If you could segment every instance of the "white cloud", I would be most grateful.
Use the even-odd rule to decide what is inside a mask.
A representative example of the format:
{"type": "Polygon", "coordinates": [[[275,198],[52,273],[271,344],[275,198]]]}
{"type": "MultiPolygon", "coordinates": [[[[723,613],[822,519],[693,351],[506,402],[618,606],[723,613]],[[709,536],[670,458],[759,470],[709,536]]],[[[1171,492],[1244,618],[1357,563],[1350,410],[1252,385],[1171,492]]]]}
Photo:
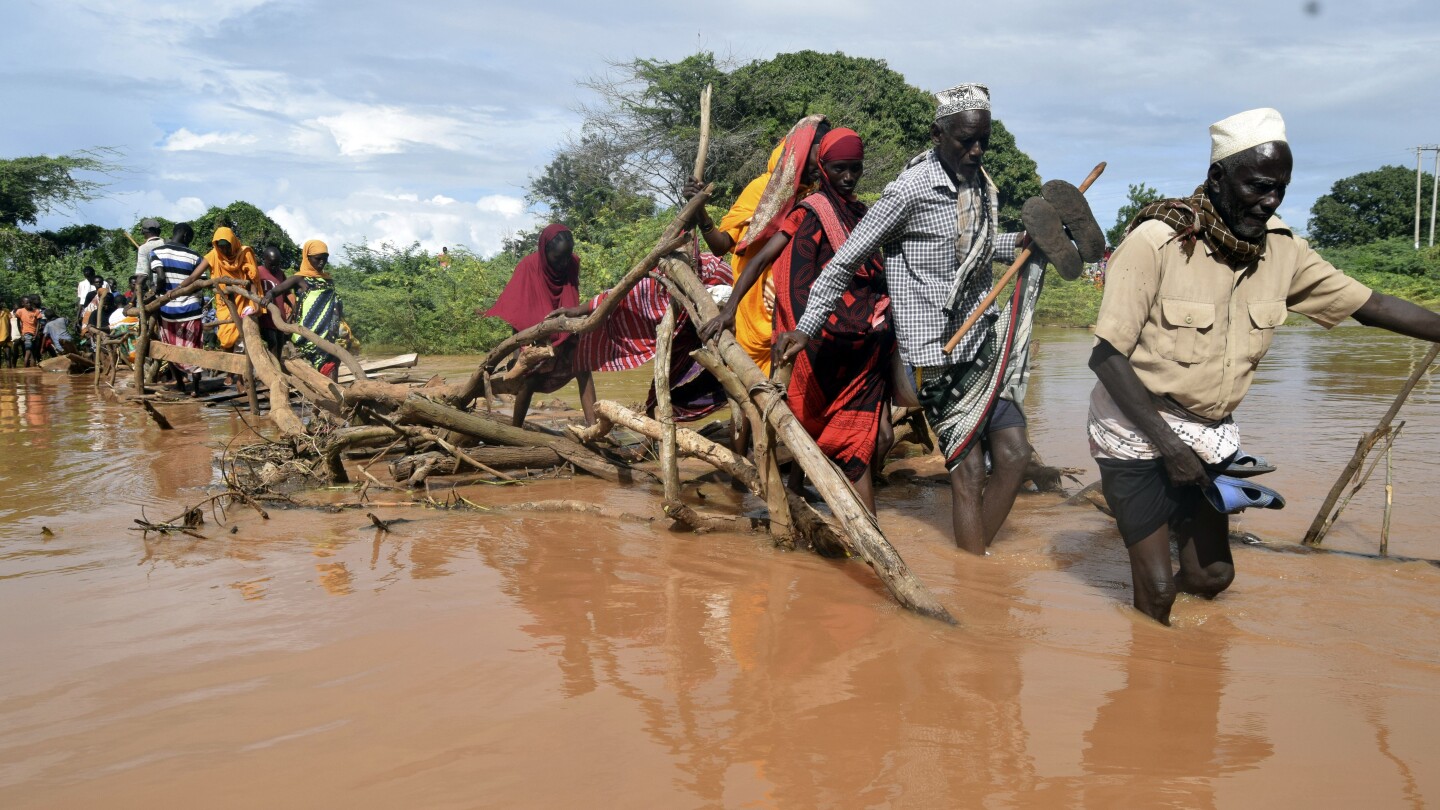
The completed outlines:
{"type": "Polygon", "coordinates": [[[231,132],[225,133],[219,132],[195,133],[186,128],[181,127],[166,138],[160,147],[166,151],[183,151],[214,150],[218,147],[244,146],[256,143],[258,139],[252,135],[231,132]]]}
{"type": "Polygon", "coordinates": [[[352,106],[336,114],[317,117],[313,122],[329,130],[343,156],[395,154],[416,146],[430,146],[457,151],[472,142],[463,121],[450,117],[409,111],[401,107],[388,105],[352,106]]]}
{"type": "Polygon", "coordinates": [[[525,214],[526,206],[524,200],[518,197],[497,194],[484,196],[477,200],[476,205],[482,211],[498,214],[507,219],[519,218],[525,214]]]}
{"type": "Polygon", "coordinates": [[[442,194],[426,198],[407,191],[363,190],[337,198],[312,199],[301,205],[280,205],[266,212],[297,241],[312,238],[324,239],[336,253],[343,252],[343,245],[365,243],[404,246],[418,242],[428,251],[435,252],[442,246],[455,247],[464,246],[478,253],[489,254],[500,249],[503,235],[535,225],[539,218],[525,211],[523,200],[500,194],[484,195],[471,206],[442,194]]]}

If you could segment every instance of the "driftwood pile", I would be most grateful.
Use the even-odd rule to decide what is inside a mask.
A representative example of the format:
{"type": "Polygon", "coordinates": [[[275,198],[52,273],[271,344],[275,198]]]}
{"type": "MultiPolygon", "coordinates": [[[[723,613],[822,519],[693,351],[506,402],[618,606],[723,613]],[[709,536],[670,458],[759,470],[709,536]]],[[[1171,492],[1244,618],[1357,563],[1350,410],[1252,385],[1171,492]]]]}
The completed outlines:
{"type": "MultiPolygon", "coordinates": [[[[713,191],[709,187],[680,210],[654,248],[630,270],[597,309],[583,318],[552,318],[505,341],[488,354],[468,381],[448,386],[437,380],[418,386],[372,379],[352,353],[285,319],[272,303],[269,312],[277,329],[314,341],[354,376],[350,383],[336,383],[299,360],[277,360],[266,347],[255,318],[263,302],[243,285],[226,279],[203,280],[146,303],[132,312],[139,318],[131,392],[160,421],[151,393],[159,360],[196,364],[243,378],[253,413],[265,412],[256,392],[268,388],[268,415],[279,436],[227,452],[227,479],[236,499],[253,504],[266,498],[285,499],[295,485],[358,483],[379,489],[424,485],[431,475],[472,475],[510,484],[537,471],[567,467],[617,484],[656,485],[664,492],[663,514],[682,526],[698,530],[767,528],[779,546],[863,559],[902,605],[924,615],[953,623],[951,615],[906,566],[838,469],[823,455],[784,403],[784,388],[764,376],[728,332],[693,354],[724,386],[734,410],[750,423],[755,448],[748,458],[693,430],[677,427],[669,408],[668,354],[678,311],[686,311],[692,324],[704,323],[718,312],[695,270],[696,246],[688,232],[713,191]],[[657,334],[661,358],[655,363],[660,403],[652,419],[609,400],[597,404],[598,424],[565,432],[534,427],[517,428],[488,411],[499,396],[517,390],[527,370],[544,359],[546,337],[559,332],[583,332],[598,328],[633,286],[648,275],[657,278],[672,296],[672,309],[657,334]],[[168,299],[207,287],[229,300],[231,313],[251,310],[240,321],[245,353],[229,354],[168,346],[155,339],[157,312],[168,299]],[[720,471],[766,504],[769,519],[715,513],[681,498],[679,458],[697,459],[720,471]],[[615,425],[657,442],[660,474],[641,468],[606,441],[615,425]],[[786,490],[780,472],[781,445],[821,494],[830,515],[786,490]],[[382,483],[374,473],[387,470],[393,483],[382,483]],[[501,363],[520,353],[504,370],[501,363]]],[[[561,501],[553,508],[605,512],[602,506],[561,501]]],[[[111,374],[117,362],[100,358],[100,366],[111,374]]]]}

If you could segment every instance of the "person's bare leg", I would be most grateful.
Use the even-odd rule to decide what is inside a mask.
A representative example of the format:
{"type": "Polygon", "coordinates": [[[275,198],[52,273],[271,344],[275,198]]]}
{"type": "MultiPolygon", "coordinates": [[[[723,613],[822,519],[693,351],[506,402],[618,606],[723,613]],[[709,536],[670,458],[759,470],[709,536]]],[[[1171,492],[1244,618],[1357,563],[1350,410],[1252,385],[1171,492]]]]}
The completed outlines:
{"type": "Polygon", "coordinates": [[[982,513],[982,493],[985,482],[983,452],[977,444],[965,457],[955,469],[951,470],[949,475],[952,494],[952,522],[955,541],[958,548],[980,556],[985,553],[985,534],[982,513]]]}
{"type": "Polygon", "coordinates": [[[881,404],[879,429],[877,434],[875,450],[870,466],[872,475],[877,476],[883,472],[886,457],[894,445],[894,428],[891,420],[890,403],[886,402],[881,404]]]}
{"type": "Polygon", "coordinates": [[[1004,429],[988,435],[992,464],[992,471],[984,487],[982,512],[985,531],[985,543],[987,547],[992,542],[1009,515],[1023,480],[1032,452],[1024,426],[1004,429]]]}
{"type": "Polygon", "coordinates": [[[596,400],[596,390],[592,373],[587,371],[576,374],[576,380],[579,390],[581,406],[584,418],[584,423],[588,426],[593,424],[595,417],[594,412],[596,400]]]}
{"type": "Polygon", "coordinates": [[[877,514],[876,509],[873,483],[872,479],[874,467],[873,460],[865,469],[860,478],[852,483],[859,498],[872,516],[877,514]]]}
{"type": "Polygon", "coordinates": [[[803,470],[798,462],[792,461],[787,479],[787,489],[794,494],[803,497],[806,478],[803,470]]]}
{"type": "Polygon", "coordinates": [[[1133,584],[1133,603],[1136,608],[1163,625],[1170,626],[1170,613],[1177,594],[1176,580],[1173,573],[1168,526],[1162,526],[1140,542],[1128,548],[1133,584]]]}
{"type": "Polygon", "coordinates": [[[516,394],[515,402],[513,407],[512,426],[519,427],[523,426],[535,389],[533,382],[525,379],[520,392],[516,394]]]}
{"type": "Polygon", "coordinates": [[[1228,538],[1228,516],[1217,512],[1207,502],[1196,507],[1194,518],[1176,526],[1176,530],[1180,551],[1179,572],[1175,580],[1178,591],[1212,599],[1230,586],[1234,579],[1235,571],[1228,538]]]}

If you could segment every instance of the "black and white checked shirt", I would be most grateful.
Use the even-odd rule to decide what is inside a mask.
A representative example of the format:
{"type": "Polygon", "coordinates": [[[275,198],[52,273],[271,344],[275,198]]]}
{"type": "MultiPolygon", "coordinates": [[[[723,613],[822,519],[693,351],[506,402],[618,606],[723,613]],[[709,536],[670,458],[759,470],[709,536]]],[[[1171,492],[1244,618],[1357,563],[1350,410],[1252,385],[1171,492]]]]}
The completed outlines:
{"type": "MultiPolygon", "coordinates": [[[[869,209],[814,283],[804,315],[796,328],[815,338],[858,268],[870,254],[882,250],[898,343],[903,361],[914,367],[946,366],[972,360],[988,332],[983,319],[947,357],[941,349],[988,293],[993,283],[993,269],[989,261],[972,271],[955,311],[944,310],[960,267],[955,250],[958,190],[933,149],[886,187],[879,201],[869,209]]],[[[1019,233],[997,234],[993,260],[1009,263],[1014,260],[1019,233]]],[[[993,304],[985,315],[988,320],[999,315],[993,304]]]]}

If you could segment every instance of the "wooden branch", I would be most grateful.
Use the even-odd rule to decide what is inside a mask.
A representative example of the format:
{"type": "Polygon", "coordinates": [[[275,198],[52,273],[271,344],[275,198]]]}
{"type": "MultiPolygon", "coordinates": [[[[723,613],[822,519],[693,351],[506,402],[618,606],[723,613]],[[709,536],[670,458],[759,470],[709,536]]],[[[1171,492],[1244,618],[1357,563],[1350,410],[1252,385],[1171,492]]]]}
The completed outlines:
{"type": "MultiPolygon", "coordinates": [[[[761,474],[749,460],[687,428],[677,428],[677,448],[680,454],[701,460],[729,475],[758,497],[765,498],[761,474]]],[[[847,557],[847,546],[841,534],[810,505],[804,499],[787,492],[789,511],[795,520],[794,527],[816,552],[828,557],[847,557]]],[[[589,428],[572,427],[570,432],[590,442],[606,434],[616,425],[649,438],[658,439],[663,429],[659,422],[629,410],[613,401],[602,400],[595,405],[597,423],[589,428]]]]}
{"type": "MultiPolygon", "coordinates": [[[[347,350],[335,343],[322,337],[301,324],[287,321],[278,306],[272,302],[266,310],[271,317],[273,327],[279,331],[293,335],[297,335],[314,344],[323,351],[333,356],[351,372],[356,380],[368,379],[368,373],[359,360],[347,350]]],[[[244,287],[243,283],[222,279],[222,286],[229,288],[234,287],[230,291],[251,301],[259,310],[264,299],[244,287]]],[[[238,313],[238,308],[231,311],[238,313]]]]}
{"type": "Polygon", "coordinates": [[[707,161],[710,137],[712,86],[708,84],[701,93],[700,104],[700,132],[699,143],[693,176],[695,180],[703,182],[705,165],[707,161]]]}
{"type": "Polygon", "coordinates": [[[677,305],[671,300],[657,329],[657,348],[653,363],[656,404],[655,416],[661,427],[659,459],[665,502],[678,501],[680,496],[680,482],[676,449],[676,429],[671,399],[670,365],[676,322],[677,305]]]}
{"type": "MultiPolygon", "coordinates": [[[[953,624],[956,620],[908,568],[901,557],[883,536],[874,518],[861,503],[846,479],[820,450],[784,402],[783,395],[762,373],[729,332],[724,331],[708,347],[717,352],[728,369],[738,377],[760,412],[788,447],[808,477],[815,485],[849,536],[849,545],[876,573],[899,603],[915,612],[953,624]]],[[[680,292],[678,299],[686,308],[693,323],[706,323],[718,314],[718,309],[698,277],[682,262],[669,262],[664,269],[680,292]]]]}
{"type": "Polygon", "coordinates": [[[240,375],[244,375],[249,367],[244,356],[230,352],[211,351],[198,348],[174,345],[156,341],[149,349],[149,356],[153,359],[188,365],[193,365],[211,370],[240,375]]]}
{"type": "Polygon", "coordinates": [[[1365,458],[1373,447],[1388,431],[1390,425],[1422,376],[1427,372],[1440,354],[1440,343],[1433,343],[1422,362],[1418,364],[1387,411],[1382,417],[1374,430],[1362,437],[1353,455],[1333,485],[1304,536],[1302,543],[1307,546],[1320,546],[1331,520],[1331,514],[1345,487],[1359,471],[1365,458]]]}
{"type": "MultiPolygon", "coordinates": [[[[564,463],[564,459],[548,447],[536,447],[482,446],[464,449],[465,454],[472,459],[498,470],[509,469],[545,469],[559,466],[564,463]]],[[[431,451],[416,455],[405,456],[390,463],[389,472],[396,481],[404,481],[410,478],[420,465],[429,461],[433,462],[431,475],[452,475],[461,473],[459,461],[452,456],[431,451]]]]}
{"type": "Polygon", "coordinates": [[[287,377],[281,369],[261,337],[258,324],[254,319],[244,318],[241,324],[246,350],[254,367],[255,373],[270,389],[270,417],[284,436],[295,439],[307,436],[304,424],[289,406],[289,397],[292,390],[287,377]]]}
{"type": "Polygon", "coordinates": [[[479,439],[487,443],[526,447],[541,446],[549,448],[578,468],[609,481],[628,484],[638,480],[652,482],[659,480],[653,474],[616,463],[597,454],[566,437],[513,427],[487,415],[463,411],[428,399],[413,393],[395,412],[395,420],[402,424],[416,424],[439,427],[479,439]]]}
{"type": "Polygon", "coordinates": [[[711,184],[689,201],[666,228],[656,246],[619,281],[596,309],[583,318],[556,318],[543,321],[504,340],[490,352],[471,378],[464,391],[454,402],[461,407],[468,407],[485,389],[485,377],[495,369],[502,360],[521,346],[558,333],[583,333],[598,328],[620,303],[633,286],[645,276],[661,257],[683,246],[689,238],[687,231],[715,190],[711,184]]]}

